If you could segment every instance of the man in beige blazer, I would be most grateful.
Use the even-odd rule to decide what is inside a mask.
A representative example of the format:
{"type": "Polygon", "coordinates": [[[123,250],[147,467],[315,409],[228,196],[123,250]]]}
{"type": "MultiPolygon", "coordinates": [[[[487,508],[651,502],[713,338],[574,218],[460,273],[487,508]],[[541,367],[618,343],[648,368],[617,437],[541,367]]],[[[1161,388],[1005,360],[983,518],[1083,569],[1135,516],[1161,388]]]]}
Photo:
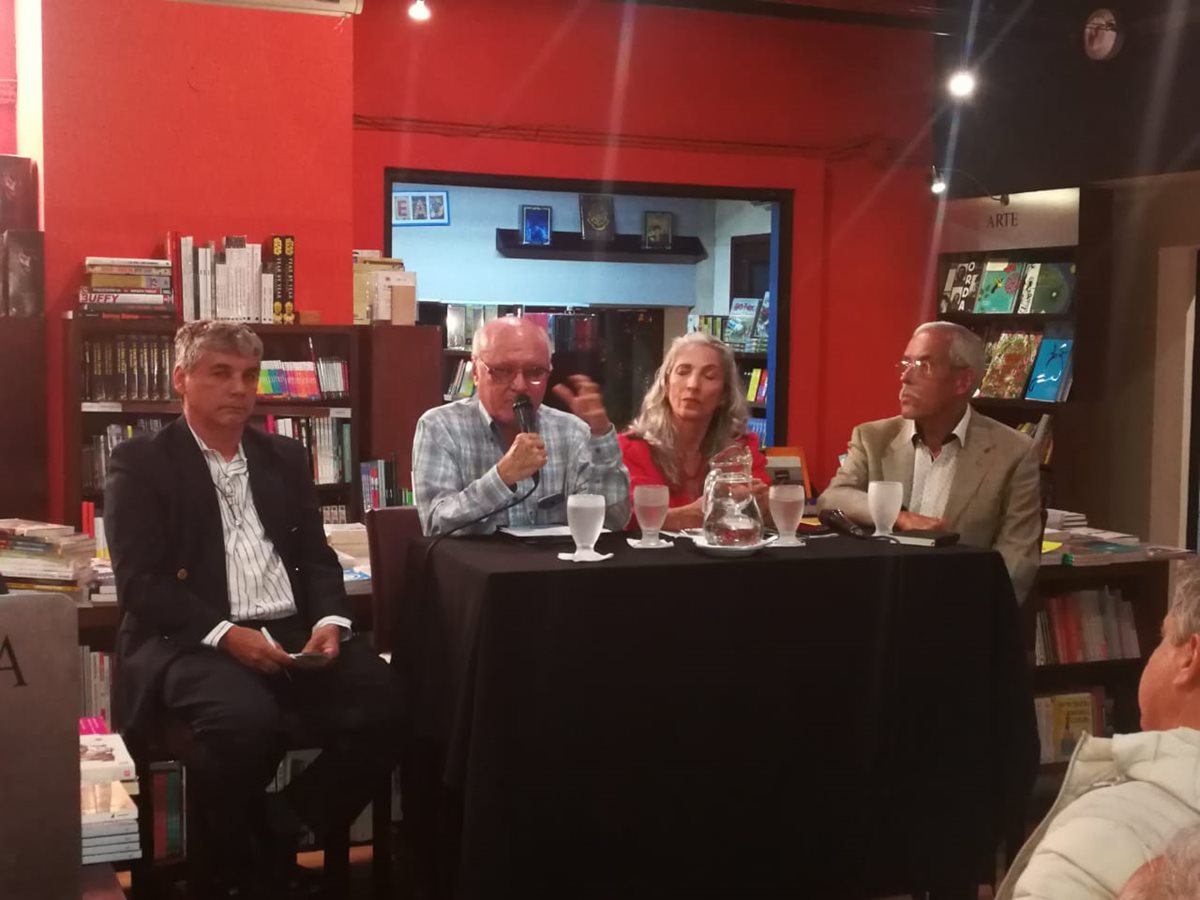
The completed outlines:
{"type": "Polygon", "coordinates": [[[929,322],[915,330],[900,364],[900,416],[856,426],[851,436],[848,455],[818,503],[821,509],[840,508],[857,523],[870,524],[866,488],[875,479],[903,483],[904,506],[896,522],[896,529],[936,529],[957,531],[965,544],[996,549],[1003,556],[1019,603],[1026,598],[1040,563],[1041,511],[1039,459],[1031,438],[971,409],[969,401],[980,381],[985,367],[983,341],[967,328],[949,322],[929,322]]]}

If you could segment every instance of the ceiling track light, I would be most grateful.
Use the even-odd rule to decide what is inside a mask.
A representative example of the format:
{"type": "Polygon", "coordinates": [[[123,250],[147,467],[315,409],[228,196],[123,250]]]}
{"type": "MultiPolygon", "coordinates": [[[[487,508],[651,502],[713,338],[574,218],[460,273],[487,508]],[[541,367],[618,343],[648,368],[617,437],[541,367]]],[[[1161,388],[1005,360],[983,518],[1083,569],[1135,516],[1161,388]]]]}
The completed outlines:
{"type": "Polygon", "coordinates": [[[939,168],[933,164],[930,168],[930,192],[935,195],[941,195],[947,192],[949,185],[948,175],[952,173],[964,177],[971,182],[989,198],[998,202],[1005,207],[1010,204],[1010,197],[1008,193],[994,194],[989,190],[974,176],[964,170],[949,168],[939,168]]]}
{"type": "Polygon", "coordinates": [[[950,95],[956,99],[966,99],[974,95],[977,85],[975,75],[969,70],[962,68],[953,72],[947,81],[946,86],[950,95]]]}
{"type": "Polygon", "coordinates": [[[408,8],[408,14],[411,19],[421,22],[428,21],[431,17],[431,12],[426,4],[425,0],[414,0],[408,8]]]}

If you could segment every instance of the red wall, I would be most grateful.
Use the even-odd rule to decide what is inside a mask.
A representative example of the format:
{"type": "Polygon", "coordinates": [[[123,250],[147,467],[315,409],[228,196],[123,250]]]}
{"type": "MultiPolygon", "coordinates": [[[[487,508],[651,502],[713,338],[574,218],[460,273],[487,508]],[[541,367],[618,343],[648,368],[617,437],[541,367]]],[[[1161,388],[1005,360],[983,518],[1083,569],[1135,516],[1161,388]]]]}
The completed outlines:
{"type": "Polygon", "coordinates": [[[921,295],[933,208],[925,179],[930,157],[924,134],[931,106],[932,50],[928,35],[599,2],[457,0],[434,4],[430,23],[415,25],[404,16],[405,3],[370,3],[355,27],[354,239],[357,246],[381,246],[383,170],[388,165],[454,171],[782,188],[795,191],[789,442],[803,445],[822,487],[832,473],[854,423],[895,413],[897,380],[891,367],[911,330],[932,307],[921,295]],[[740,142],[740,152],[712,152],[712,147],[610,148],[589,136],[608,132],[682,140],[740,142]],[[510,139],[502,129],[520,129],[525,136],[538,127],[573,131],[572,142],[510,139]],[[790,151],[756,155],[749,144],[790,145],[790,151]],[[890,148],[914,148],[905,165],[897,166],[890,148]],[[397,117],[422,122],[396,130],[397,117]]]}
{"type": "MultiPolygon", "coordinates": [[[[44,200],[47,264],[47,314],[50,318],[51,473],[62,471],[60,314],[72,308],[83,258],[88,255],[138,256],[159,254],[168,228],[208,240],[242,232],[255,239],[279,230],[297,235],[297,306],[321,312],[323,322],[347,322],[351,318],[350,257],[352,227],[351,170],[352,24],[331,18],[221,8],[153,0],[43,0],[44,200]]],[[[51,510],[61,509],[61,486],[52,478],[51,510]]]]}
{"type": "Polygon", "coordinates": [[[0,0],[0,154],[13,154],[17,152],[16,120],[16,91],[15,87],[16,63],[14,0],[0,0]]]}

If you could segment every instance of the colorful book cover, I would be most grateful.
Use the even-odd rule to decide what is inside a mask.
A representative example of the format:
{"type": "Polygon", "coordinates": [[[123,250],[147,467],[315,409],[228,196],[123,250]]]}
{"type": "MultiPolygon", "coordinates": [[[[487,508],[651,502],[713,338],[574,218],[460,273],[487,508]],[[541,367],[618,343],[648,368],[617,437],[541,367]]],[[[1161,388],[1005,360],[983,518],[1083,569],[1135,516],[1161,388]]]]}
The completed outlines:
{"type": "Polygon", "coordinates": [[[1074,290],[1076,275],[1076,267],[1074,263],[1032,263],[1027,266],[1018,312],[1040,314],[1064,313],[1069,311],[1074,290]]]}
{"type": "Polygon", "coordinates": [[[940,302],[940,312],[972,312],[978,293],[984,264],[982,260],[973,259],[954,264],[948,270],[940,302]]]}
{"type": "Polygon", "coordinates": [[[725,325],[724,341],[735,346],[743,344],[752,339],[759,309],[760,300],[756,298],[736,298],[730,301],[729,315],[725,325]]]}
{"type": "Polygon", "coordinates": [[[771,304],[769,292],[761,301],[759,305],[757,318],[754,325],[752,336],[755,340],[765,340],[769,338],[771,311],[771,304]]]}
{"type": "Polygon", "coordinates": [[[1041,334],[1022,332],[1003,332],[998,339],[979,391],[980,396],[1003,399],[1019,399],[1023,397],[1027,382],[1041,343],[1041,334]]]}
{"type": "Polygon", "coordinates": [[[1055,402],[1061,400],[1065,388],[1069,383],[1073,340],[1069,338],[1056,338],[1046,337],[1042,340],[1024,399],[1048,402],[1055,402]]]}
{"type": "Polygon", "coordinates": [[[989,260],[986,265],[979,288],[979,294],[974,307],[974,313],[1012,313],[1022,287],[1025,264],[1006,260],[989,260]]]}

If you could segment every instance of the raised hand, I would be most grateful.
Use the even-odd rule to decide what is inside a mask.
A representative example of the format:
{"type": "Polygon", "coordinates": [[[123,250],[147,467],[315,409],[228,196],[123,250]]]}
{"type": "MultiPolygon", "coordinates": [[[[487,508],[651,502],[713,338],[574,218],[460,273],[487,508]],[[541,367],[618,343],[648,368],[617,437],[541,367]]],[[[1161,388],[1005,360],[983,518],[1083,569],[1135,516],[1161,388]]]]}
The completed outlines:
{"type": "Polygon", "coordinates": [[[612,426],[604,407],[602,395],[599,386],[593,381],[584,375],[573,375],[568,378],[567,383],[554,386],[554,392],[572,412],[587,423],[593,436],[598,437],[604,435],[612,426]]]}
{"type": "Polygon", "coordinates": [[[496,465],[497,471],[504,483],[511,486],[539,471],[547,463],[547,455],[544,443],[540,435],[531,432],[517,434],[507,452],[496,465]]]}

